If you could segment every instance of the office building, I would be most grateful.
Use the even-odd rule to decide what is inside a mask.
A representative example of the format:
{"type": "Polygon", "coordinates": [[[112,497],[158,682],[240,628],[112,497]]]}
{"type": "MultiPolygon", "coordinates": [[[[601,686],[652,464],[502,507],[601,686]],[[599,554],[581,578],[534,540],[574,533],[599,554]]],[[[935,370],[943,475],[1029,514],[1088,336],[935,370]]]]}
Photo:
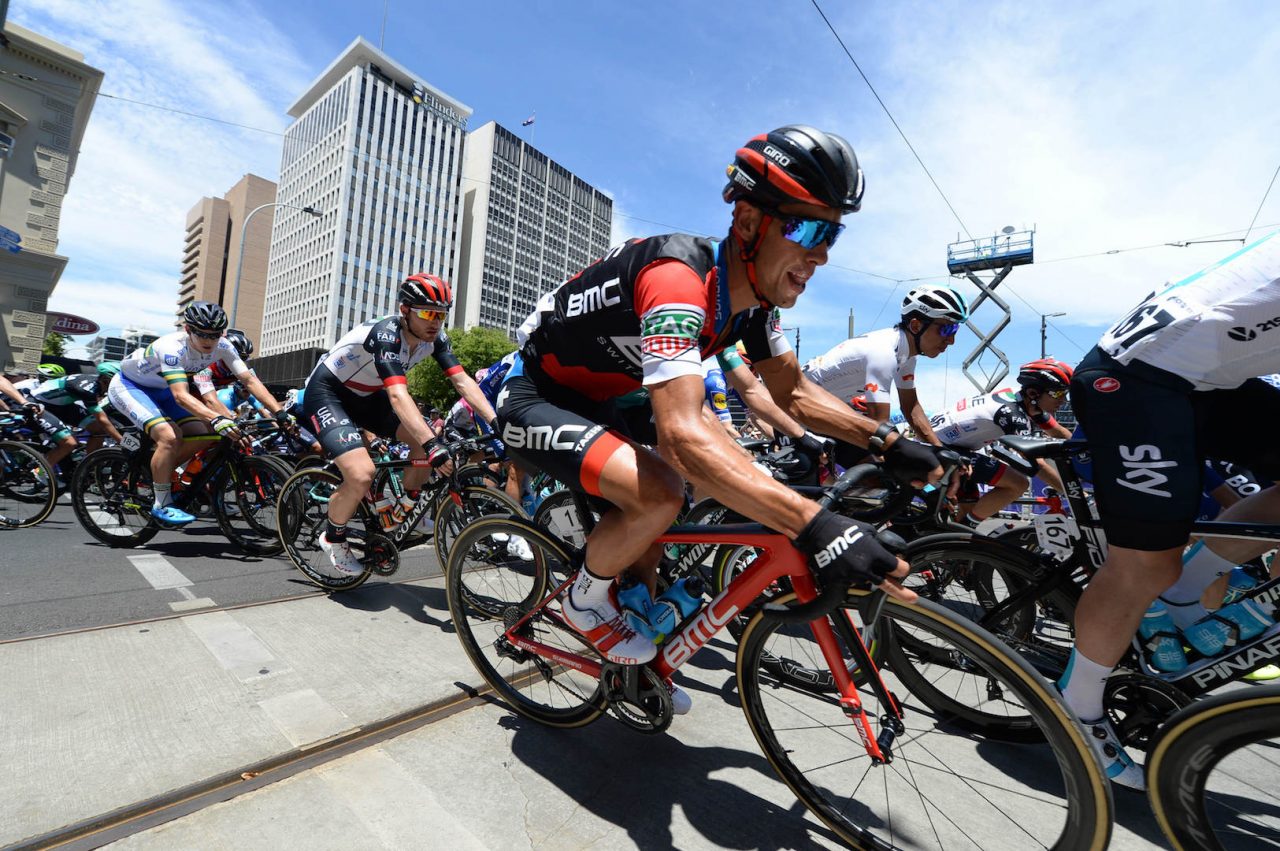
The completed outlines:
{"type": "Polygon", "coordinates": [[[3,22],[3,40],[6,44],[0,51],[0,325],[0,371],[31,371],[38,365],[46,326],[45,308],[69,259],[57,252],[61,205],[75,170],[83,136],[103,78],[103,72],[85,63],[83,54],[10,22],[3,22]]]}
{"type": "Polygon", "coordinates": [[[98,335],[91,339],[86,346],[89,359],[96,363],[121,361],[138,348],[146,346],[157,339],[157,335],[148,329],[136,327],[127,327],[122,329],[120,335],[98,335]]]}
{"type": "Polygon", "coordinates": [[[268,206],[252,217],[244,231],[245,218],[258,208],[276,200],[276,183],[249,173],[220,198],[204,197],[187,214],[186,235],[175,322],[180,325],[182,312],[192,301],[210,301],[223,305],[229,314],[236,309],[234,326],[244,331],[255,344],[260,340],[271,231],[275,207],[268,206]],[[235,287],[242,238],[245,252],[238,296],[235,287]]]}
{"type": "MultiPolygon", "coordinates": [[[[455,276],[460,232],[462,151],[471,108],[438,90],[363,39],[358,37],[312,84],[287,111],[295,119],[285,133],[277,200],[273,227],[261,345],[260,373],[275,381],[289,381],[295,376],[275,375],[272,358],[325,350],[350,328],[367,318],[392,312],[399,283],[412,272],[425,271],[451,279],[455,276]],[[307,205],[320,212],[317,217],[301,210],[307,205]]],[[[301,361],[315,363],[309,353],[301,361]]]]}
{"type": "Polygon", "coordinates": [[[480,326],[500,329],[512,335],[533,310],[539,297],[606,253],[611,243],[612,199],[502,126],[490,121],[469,134],[463,164],[464,217],[461,264],[456,296],[455,323],[465,327],[480,326]]]}

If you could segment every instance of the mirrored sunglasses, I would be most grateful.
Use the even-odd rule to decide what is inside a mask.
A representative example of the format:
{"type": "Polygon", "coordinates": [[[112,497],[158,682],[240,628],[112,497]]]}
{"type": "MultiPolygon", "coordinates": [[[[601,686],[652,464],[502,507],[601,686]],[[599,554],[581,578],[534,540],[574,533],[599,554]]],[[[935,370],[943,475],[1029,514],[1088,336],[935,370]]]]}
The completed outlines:
{"type": "Polygon", "coordinates": [[[411,312],[419,318],[428,321],[443,321],[447,316],[447,310],[428,308],[411,308],[411,312]]]}
{"type": "Polygon", "coordinates": [[[1044,391],[1046,395],[1058,400],[1061,400],[1067,397],[1069,391],[1066,389],[1053,389],[1044,391]]]}
{"type": "Polygon", "coordinates": [[[956,335],[960,327],[960,323],[950,323],[938,325],[939,335],[944,338],[952,337],[956,335]]]}
{"type": "Polygon", "coordinates": [[[783,216],[779,215],[783,237],[810,251],[824,242],[829,248],[833,246],[846,226],[842,224],[825,220],[783,216]]]}
{"type": "Polygon", "coordinates": [[[223,332],[219,331],[208,332],[200,330],[191,326],[188,326],[188,331],[195,336],[201,339],[214,341],[218,340],[223,336],[223,332]]]}

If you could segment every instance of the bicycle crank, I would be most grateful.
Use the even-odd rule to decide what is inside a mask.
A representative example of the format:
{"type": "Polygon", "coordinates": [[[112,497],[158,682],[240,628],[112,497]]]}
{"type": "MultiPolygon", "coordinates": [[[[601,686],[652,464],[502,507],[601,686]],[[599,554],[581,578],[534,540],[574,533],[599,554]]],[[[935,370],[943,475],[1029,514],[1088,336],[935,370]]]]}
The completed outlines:
{"type": "Polygon", "coordinates": [[[670,726],[673,716],[672,700],[669,692],[660,677],[648,667],[603,662],[601,670],[601,687],[613,715],[626,726],[643,733],[654,734],[663,732],[670,726]]]}

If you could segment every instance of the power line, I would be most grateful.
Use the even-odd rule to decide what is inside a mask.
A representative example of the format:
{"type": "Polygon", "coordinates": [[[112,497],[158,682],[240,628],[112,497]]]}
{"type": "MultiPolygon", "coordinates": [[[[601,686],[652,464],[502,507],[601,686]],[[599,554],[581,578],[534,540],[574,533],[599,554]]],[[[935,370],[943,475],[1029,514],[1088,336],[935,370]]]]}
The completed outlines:
{"type": "Polygon", "coordinates": [[[1270,183],[1256,211],[1248,229],[1246,230],[1244,239],[1242,241],[1246,242],[1256,220],[1276,180],[1277,175],[1280,175],[1280,166],[1277,166],[1270,183]]]}
{"type": "Polygon", "coordinates": [[[967,227],[901,128],[896,120],[831,23],[816,0],[811,0],[814,7],[851,62],[906,144],[969,239],[973,239],[967,227]]]}

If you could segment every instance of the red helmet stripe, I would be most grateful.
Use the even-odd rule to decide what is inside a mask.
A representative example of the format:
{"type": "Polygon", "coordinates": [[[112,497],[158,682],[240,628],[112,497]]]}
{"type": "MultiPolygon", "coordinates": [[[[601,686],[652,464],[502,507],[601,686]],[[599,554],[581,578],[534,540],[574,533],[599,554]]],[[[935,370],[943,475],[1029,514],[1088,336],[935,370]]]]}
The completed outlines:
{"type": "Polygon", "coordinates": [[[782,169],[771,165],[760,152],[747,148],[739,149],[738,155],[744,159],[773,186],[796,201],[819,206],[829,206],[809,192],[782,169]]]}

